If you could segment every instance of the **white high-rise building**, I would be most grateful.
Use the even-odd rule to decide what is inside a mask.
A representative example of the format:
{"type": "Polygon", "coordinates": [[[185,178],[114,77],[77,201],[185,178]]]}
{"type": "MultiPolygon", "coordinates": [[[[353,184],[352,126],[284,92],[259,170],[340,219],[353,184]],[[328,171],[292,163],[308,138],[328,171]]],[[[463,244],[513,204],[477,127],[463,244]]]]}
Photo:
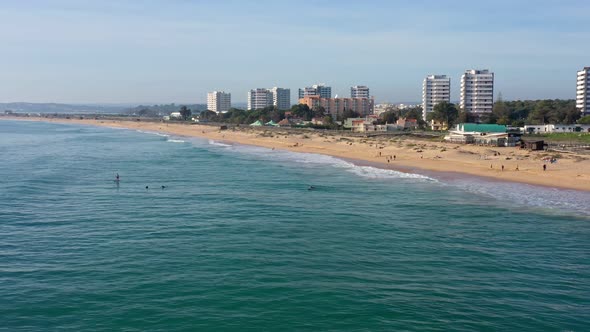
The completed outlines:
{"type": "Polygon", "coordinates": [[[285,110],[290,109],[291,105],[291,100],[290,89],[288,89],[275,87],[271,89],[270,90],[273,95],[273,105],[277,107],[280,110],[285,110]]]}
{"type": "Polygon", "coordinates": [[[370,98],[369,88],[366,86],[355,86],[351,87],[351,98],[370,98]]]}
{"type": "Polygon", "coordinates": [[[222,91],[215,91],[207,93],[207,109],[214,112],[219,113],[224,113],[228,111],[231,107],[231,93],[226,93],[222,91]]]}
{"type": "Polygon", "coordinates": [[[590,115],[590,67],[584,67],[583,70],[577,72],[577,78],[576,101],[576,108],[583,114],[581,116],[590,115]]]}
{"type": "Polygon", "coordinates": [[[460,106],[465,112],[479,115],[492,112],[493,106],[494,80],[494,74],[486,70],[468,70],[461,76],[461,83],[460,106]]]}
{"type": "Polygon", "coordinates": [[[310,87],[306,87],[303,89],[299,89],[298,91],[298,95],[299,99],[310,96],[318,96],[321,98],[331,98],[331,87],[327,86],[323,83],[319,84],[315,84],[310,87]]]}
{"type": "Polygon", "coordinates": [[[429,75],[424,79],[423,84],[423,95],[422,93],[423,100],[422,104],[423,114],[423,118],[426,122],[427,114],[433,111],[434,106],[438,103],[443,102],[450,102],[450,78],[445,75],[429,75]]]}
{"type": "Polygon", "coordinates": [[[256,88],[258,89],[253,89],[248,92],[248,110],[252,110],[261,109],[269,106],[273,106],[273,93],[268,89],[260,88],[256,88]]]}

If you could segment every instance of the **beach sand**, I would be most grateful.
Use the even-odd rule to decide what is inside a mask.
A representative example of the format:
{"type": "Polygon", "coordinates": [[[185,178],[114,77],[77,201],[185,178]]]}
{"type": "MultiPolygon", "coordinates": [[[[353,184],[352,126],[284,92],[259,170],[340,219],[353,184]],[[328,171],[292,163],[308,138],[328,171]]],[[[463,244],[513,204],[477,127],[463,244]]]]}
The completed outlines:
{"type": "Polygon", "coordinates": [[[16,118],[2,117],[0,119],[9,119],[81,124],[152,131],[182,136],[201,137],[223,142],[243,144],[301,152],[323,154],[346,159],[362,161],[384,168],[410,172],[414,170],[421,170],[474,175],[498,180],[524,183],[559,188],[590,191],[590,155],[522,150],[516,147],[490,147],[470,145],[462,145],[424,139],[401,137],[354,137],[319,131],[296,131],[277,128],[257,128],[245,127],[234,130],[221,130],[217,127],[205,125],[193,125],[174,123],[93,119],[16,118]],[[543,162],[543,158],[558,155],[556,163],[543,162]],[[543,171],[543,164],[547,164],[547,170],[543,171]]]}

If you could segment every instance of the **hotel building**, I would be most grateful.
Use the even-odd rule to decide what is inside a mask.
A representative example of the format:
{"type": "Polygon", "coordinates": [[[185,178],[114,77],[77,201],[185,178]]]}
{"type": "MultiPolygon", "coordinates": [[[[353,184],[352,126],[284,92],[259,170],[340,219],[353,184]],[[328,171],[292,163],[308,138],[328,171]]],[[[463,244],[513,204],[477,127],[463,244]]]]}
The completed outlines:
{"type": "Polygon", "coordinates": [[[577,72],[577,77],[576,100],[576,108],[583,114],[581,116],[590,115],[590,67],[584,67],[584,69],[577,72]]]}
{"type": "Polygon", "coordinates": [[[493,108],[494,76],[495,75],[488,70],[468,70],[462,75],[461,80],[460,107],[466,112],[478,115],[487,113],[491,113],[493,108]]]}
{"type": "Polygon", "coordinates": [[[355,86],[351,87],[351,98],[370,98],[369,88],[366,86],[355,86]]]}
{"type": "Polygon", "coordinates": [[[299,99],[310,96],[318,96],[322,98],[331,98],[331,87],[327,86],[326,87],[323,83],[321,84],[317,84],[310,87],[306,87],[303,89],[299,89],[298,91],[298,95],[299,99]]]}
{"type": "Polygon", "coordinates": [[[429,75],[424,79],[423,83],[422,104],[423,114],[423,118],[426,122],[427,114],[432,112],[434,107],[437,103],[444,102],[450,102],[450,78],[445,75],[429,75]]]}
{"type": "Polygon", "coordinates": [[[219,113],[224,113],[228,111],[231,107],[231,93],[226,93],[222,91],[215,91],[207,93],[207,109],[214,112],[219,113]]]}
{"type": "Polygon", "coordinates": [[[319,96],[308,96],[303,98],[299,99],[299,104],[304,104],[312,109],[316,109],[321,106],[325,109],[327,113],[331,115],[333,119],[338,119],[341,114],[346,110],[352,110],[364,117],[373,113],[374,109],[374,98],[323,98],[319,96]]]}

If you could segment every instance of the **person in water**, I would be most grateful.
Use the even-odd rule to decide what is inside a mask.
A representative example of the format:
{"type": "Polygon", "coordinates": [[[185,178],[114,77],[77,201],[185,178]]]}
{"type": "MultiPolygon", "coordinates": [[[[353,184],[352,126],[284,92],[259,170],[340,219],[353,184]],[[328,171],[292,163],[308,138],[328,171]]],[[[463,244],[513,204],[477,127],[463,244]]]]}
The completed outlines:
{"type": "Polygon", "coordinates": [[[116,181],[119,181],[120,179],[120,177],[118,173],[116,175],[116,181]]]}

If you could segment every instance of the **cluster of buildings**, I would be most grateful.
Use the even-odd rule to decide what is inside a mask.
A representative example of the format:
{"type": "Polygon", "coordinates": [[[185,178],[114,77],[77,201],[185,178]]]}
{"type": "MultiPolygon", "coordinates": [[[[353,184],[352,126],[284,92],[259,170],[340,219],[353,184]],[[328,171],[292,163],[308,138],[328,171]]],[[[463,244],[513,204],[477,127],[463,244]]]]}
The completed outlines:
{"type": "MultiPolygon", "coordinates": [[[[494,82],[494,74],[488,70],[469,69],[461,76],[460,93],[460,106],[464,111],[478,116],[484,114],[492,112],[493,106],[494,82]]],[[[451,79],[446,75],[428,75],[423,82],[423,88],[422,99],[423,119],[426,120],[428,114],[432,112],[435,105],[441,102],[450,102],[451,86],[451,79]]]]}
{"type": "MultiPolygon", "coordinates": [[[[370,96],[370,89],[366,86],[354,86],[350,88],[351,93],[349,98],[332,98],[331,87],[321,84],[318,84],[298,90],[299,104],[304,104],[313,109],[321,107],[325,109],[326,113],[331,115],[335,118],[347,110],[351,110],[363,116],[371,115],[374,110],[374,98],[370,96]]],[[[291,104],[290,89],[274,87],[272,88],[261,88],[253,89],[248,92],[247,103],[247,109],[250,110],[260,109],[271,106],[275,106],[280,110],[286,110],[291,108],[291,104]]],[[[221,91],[208,92],[207,99],[207,108],[212,111],[218,113],[223,113],[228,111],[231,107],[231,94],[221,91]]]]}
{"type": "MultiPolygon", "coordinates": [[[[351,110],[363,116],[373,114],[375,110],[374,98],[370,94],[368,86],[354,86],[350,88],[350,97],[332,97],[332,88],[323,84],[317,84],[298,90],[298,103],[306,105],[313,109],[323,107],[334,119],[347,110],[351,110]]],[[[486,69],[469,69],[464,72],[460,80],[460,98],[459,105],[462,110],[473,115],[479,116],[492,112],[494,101],[494,73],[486,69]]],[[[446,75],[429,75],[423,80],[422,97],[423,120],[426,120],[429,113],[433,112],[435,105],[441,102],[451,102],[451,78],[446,75]]],[[[260,109],[270,106],[274,106],[284,111],[291,107],[290,89],[274,87],[253,89],[248,92],[247,105],[248,110],[260,109]]],[[[577,72],[576,91],[576,107],[584,115],[590,115],[590,67],[585,67],[577,72]]],[[[208,92],[207,101],[208,109],[217,113],[227,112],[231,107],[231,94],[221,91],[208,92]]]]}
{"type": "Polygon", "coordinates": [[[367,116],[374,113],[374,98],[370,96],[370,89],[366,86],[354,86],[350,88],[351,93],[349,98],[331,98],[331,88],[323,85],[313,85],[315,86],[303,88],[299,90],[299,104],[303,104],[313,109],[324,108],[327,114],[329,114],[335,119],[337,118],[347,110],[351,110],[362,116],[367,116]]]}

